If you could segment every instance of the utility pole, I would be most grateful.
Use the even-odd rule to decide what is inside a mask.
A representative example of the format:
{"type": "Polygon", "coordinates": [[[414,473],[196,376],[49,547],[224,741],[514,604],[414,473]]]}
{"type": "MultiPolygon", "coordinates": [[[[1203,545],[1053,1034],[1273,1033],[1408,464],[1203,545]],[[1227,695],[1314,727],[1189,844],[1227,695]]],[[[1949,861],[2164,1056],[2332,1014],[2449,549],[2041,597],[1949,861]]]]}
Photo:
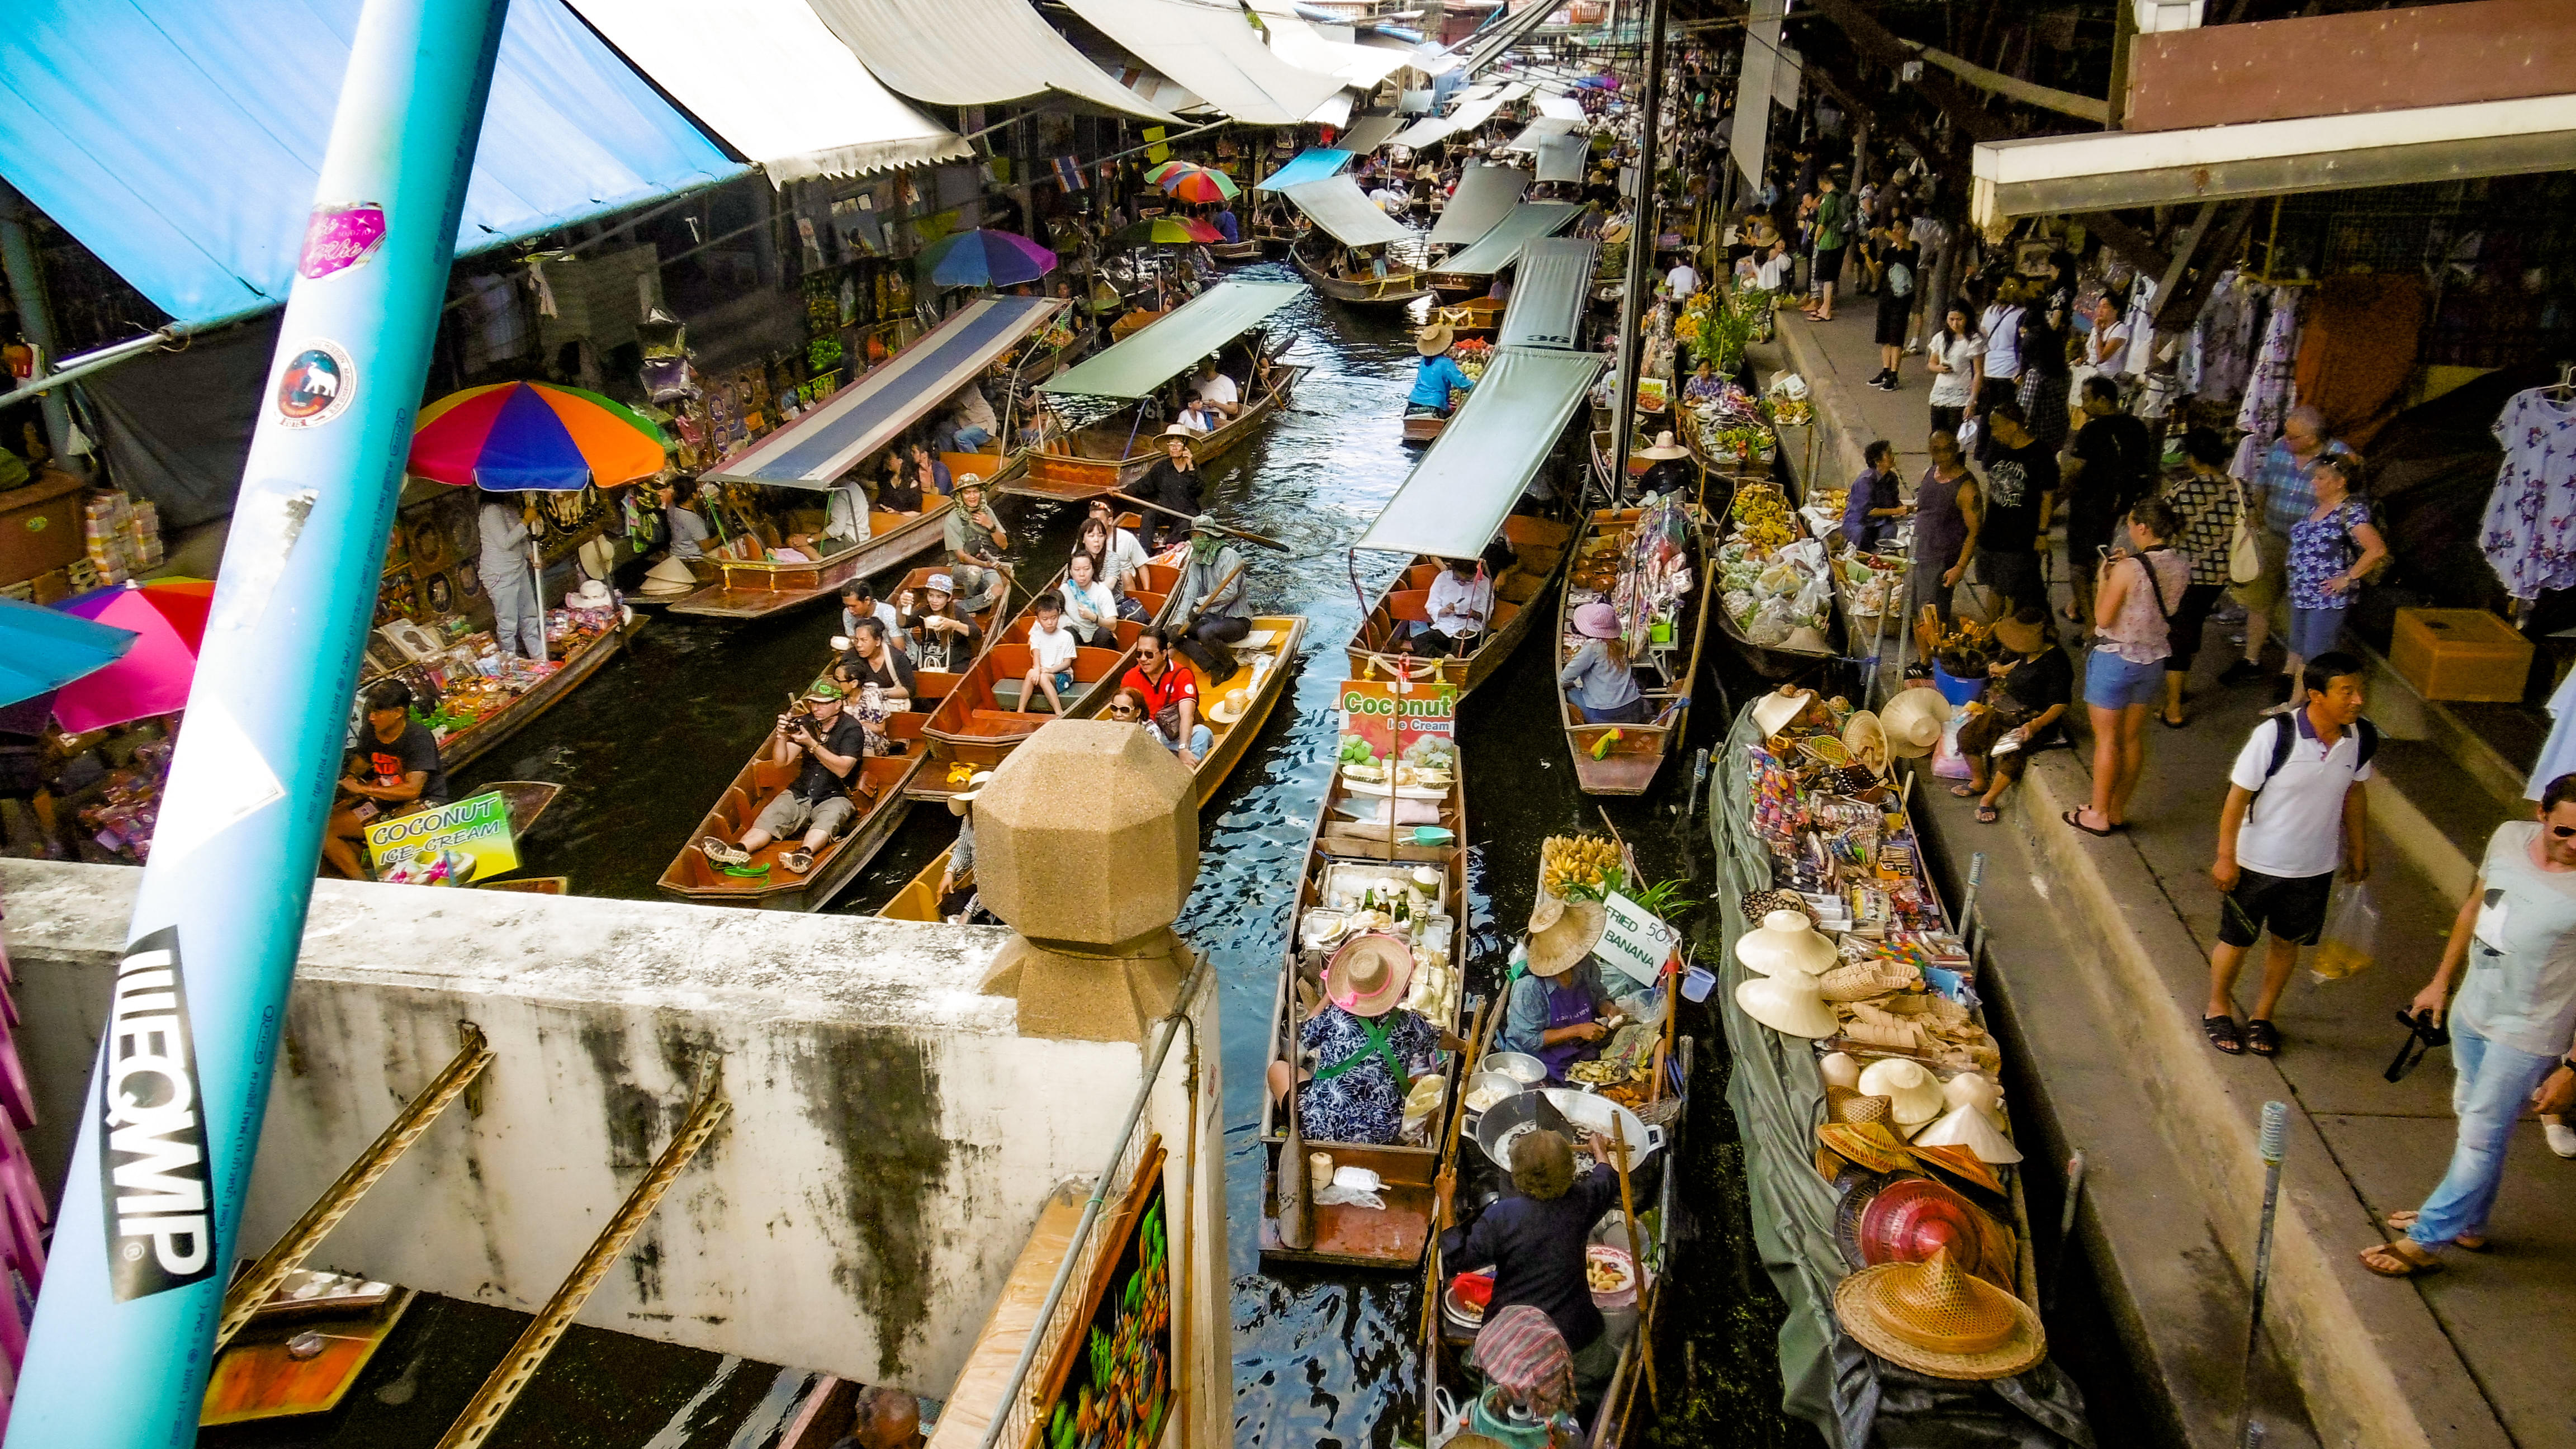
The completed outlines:
{"type": "Polygon", "coordinates": [[[8,1449],[178,1449],[195,1444],[203,1396],[361,656],[500,41],[506,0],[367,0],[358,22],[297,274],[285,308],[150,858],[142,874],[9,1426],[8,1449]]]}
{"type": "MultiPolygon", "coordinates": [[[[57,344],[39,256],[33,237],[34,209],[16,189],[0,179],[0,266],[17,309],[20,330],[35,353],[35,366],[29,382],[41,381],[57,361],[57,344]]],[[[72,424],[67,400],[61,388],[39,394],[40,413],[56,467],[68,470],[75,466],[71,452],[72,424]]]]}
{"type": "Polygon", "coordinates": [[[1618,406],[1614,417],[1611,484],[1614,498],[1625,491],[1627,463],[1632,447],[1638,381],[1644,362],[1640,329],[1646,294],[1653,284],[1656,241],[1660,233],[1660,219],[1655,202],[1660,108],[1662,103],[1667,0],[1645,0],[1647,33],[1638,161],[1639,176],[1619,334],[1618,406]]]}

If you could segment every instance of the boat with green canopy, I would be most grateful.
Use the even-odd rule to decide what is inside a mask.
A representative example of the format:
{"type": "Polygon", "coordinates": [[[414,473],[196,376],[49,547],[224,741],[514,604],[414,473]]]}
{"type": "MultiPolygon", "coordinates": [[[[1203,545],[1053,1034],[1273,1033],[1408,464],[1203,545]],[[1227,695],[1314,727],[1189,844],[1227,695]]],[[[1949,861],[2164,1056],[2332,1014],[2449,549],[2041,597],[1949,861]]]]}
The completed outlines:
{"type": "Polygon", "coordinates": [[[1366,613],[1348,649],[1349,678],[1391,677],[1456,685],[1462,698],[1496,670],[1526,634],[1563,556],[1573,530],[1565,524],[1514,509],[1558,446],[1605,361],[1599,354],[1552,348],[1501,348],[1446,429],[1350,553],[1352,581],[1366,613]],[[1426,656],[1411,648],[1411,624],[1429,620],[1428,593],[1449,560],[1481,558],[1499,537],[1513,556],[1492,574],[1493,610],[1483,634],[1461,655],[1426,656]],[[1359,581],[1357,561],[1360,551],[1401,553],[1411,562],[1371,600],[1359,581]]]}
{"type": "Polygon", "coordinates": [[[1179,416],[1187,374],[1212,355],[1240,391],[1241,410],[1221,427],[1188,438],[1192,455],[1202,466],[1244,440],[1287,399],[1305,368],[1278,362],[1275,348],[1258,332],[1272,315],[1309,292],[1303,285],[1229,280],[1208,289],[1139,331],[1042,384],[1044,438],[1029,456],[1025,467],[999,484],[1002,492],[1077,501],[1132,488],[1165,451],[1159,419],[1179,416]],[[1091,416],[1075,422],[1074,409],[1089,405],[1091,416]]]}
{"type": "Polygon", "coordinates": [[[1582,328],[1597,260],[1598,242],[1584,238],[1547,237],[1527,243],[1518,261],[1513,289],[1496,338],[1497,347],[1579,348],[1584,345],[1582,328]]]}
{"type": "Polygon", "coordinates": [[[1529,242],[1552,236],[1570,226],[1584,208],[1573,202],[1521,202],[1473,244],[1441,262],[1429,273],[1429,283],[1442,293],[1463,294],[1485,290],[1494,275],[1514,265],[1529,242]]]}
{"type": "Polygon", "coordinates": [[[1476,163],[1464,168],[1427,240],[1432,247],[1467,247],[1482,239],[1516,207],[1533,180],[1531,172],[1522,168],[1476,163]]]}
{"type": "Polygon", "coordinates": [[[1290,259],[1318,292],[1348,305],[1398,307],[1431,294],[1420,270],[1421,235],[1383,212],[1348,175],[1337,175],[1289,187],[1282,193],[1336,245],[1323,247],[1312,234],[1291,248],[1290,259]]]}

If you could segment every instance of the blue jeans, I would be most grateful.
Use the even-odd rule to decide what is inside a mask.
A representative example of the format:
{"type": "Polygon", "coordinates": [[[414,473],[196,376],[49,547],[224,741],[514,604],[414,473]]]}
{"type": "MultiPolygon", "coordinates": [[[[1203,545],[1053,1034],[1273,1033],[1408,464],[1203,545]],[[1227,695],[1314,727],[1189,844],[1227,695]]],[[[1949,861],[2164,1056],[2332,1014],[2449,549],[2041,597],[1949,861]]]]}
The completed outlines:
{"type": "Polygon", "coordinates": [[[959,429],[953,438],[957,446],[956,451],[968,452],[981,450],[984,444],[994,436],[991,432],[979,426],[969,426],[959,429]]]}
{"type": "MultiPolygon", "coordinates": [[[[1190,752],[1194,758],[1205,759],[1212,747],[1213,737],[1209,726],[1200,722],[1193,725],[1190,741],[1190,752]]],[[[1149,719],[1146,726],[1154,739],[1168,750],[1178,751],[1173,742],[1149,719]]]]}
{"type": "Polygon", "coordinates": [[[2447,1246],[2459,1235],[2483,1232],[2499,1190],[2509,1137],[2531,1095],[2556,1066],[2557,1058],[2534,1055],[2488,1040],[2455,1022],[2451,1027],[2456,1076],[2452,1103],[2458,1122],[2455,1150],[2444,1178],[2423,1205],[2407,1236],[2429,1250],[2447,1246]]]}

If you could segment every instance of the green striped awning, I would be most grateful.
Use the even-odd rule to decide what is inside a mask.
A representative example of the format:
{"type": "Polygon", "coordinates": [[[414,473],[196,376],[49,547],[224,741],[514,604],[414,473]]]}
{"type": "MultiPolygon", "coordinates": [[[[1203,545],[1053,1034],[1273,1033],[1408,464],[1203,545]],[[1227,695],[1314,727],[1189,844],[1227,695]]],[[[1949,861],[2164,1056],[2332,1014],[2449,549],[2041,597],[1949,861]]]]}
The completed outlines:
{"type": "Polygon", "coordinates": [[[1550,236],[1570,225],[1582,209],[1579,204],[1567,202],[1526,202],[1517,206],[1472,246],[1432,267],[1438,273],[1489,276],[1513,264],[1524,246],[1534,239],[1550,236]]]}
{"type": "Polygon", "coordinates": [[[1151,395],[1167,382],[1309,291],[1305,284],[1228,281],[1215,286],[1137,332],[1041,385],[1041,393],[1132,399],[1151,395]]]}

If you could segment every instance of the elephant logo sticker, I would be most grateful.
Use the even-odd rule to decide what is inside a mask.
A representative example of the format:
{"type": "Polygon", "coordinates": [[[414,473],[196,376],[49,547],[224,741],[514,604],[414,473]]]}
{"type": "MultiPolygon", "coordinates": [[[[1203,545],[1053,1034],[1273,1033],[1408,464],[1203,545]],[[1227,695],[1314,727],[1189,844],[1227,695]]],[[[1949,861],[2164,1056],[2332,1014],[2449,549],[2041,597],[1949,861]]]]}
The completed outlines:
{"type": "Polygon", "coordinates": [[[355,394],[354,366],[347,350],[330,341],[315,341],[296,353],[284,368],[275,396],[278,419],[283,426],[302,428],[317,426],[331,421],[345,411],[355,394]]]}

